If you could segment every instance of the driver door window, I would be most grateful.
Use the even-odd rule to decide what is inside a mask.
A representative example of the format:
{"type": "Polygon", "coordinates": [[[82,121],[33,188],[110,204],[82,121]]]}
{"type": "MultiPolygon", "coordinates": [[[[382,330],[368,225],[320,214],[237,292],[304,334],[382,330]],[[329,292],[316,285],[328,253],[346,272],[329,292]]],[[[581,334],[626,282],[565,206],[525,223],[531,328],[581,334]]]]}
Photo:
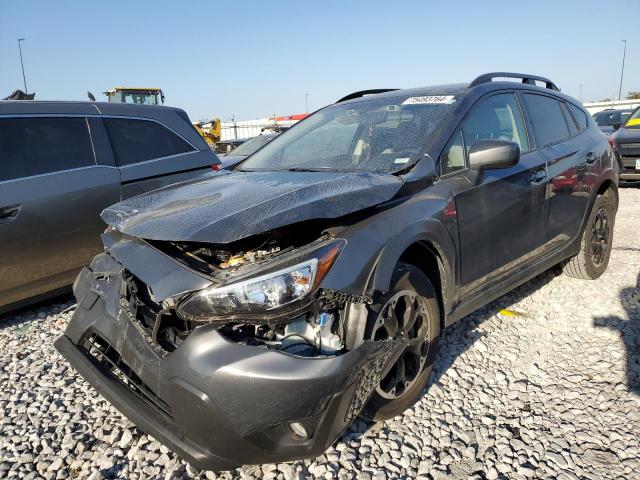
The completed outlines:
{"type": "Polygon", "coordinates": [[[484,100],[475,106],[463,123],[461,129],[456,132],[445,149],[441,162],[441,170],[443,175],[464,169],[468,152],[475,142],[482,140],[503,140],[515,142],[520,146],[521,153],[527,151],[529,146],[522,114],[514,93],[494,95],[484,100]]]}

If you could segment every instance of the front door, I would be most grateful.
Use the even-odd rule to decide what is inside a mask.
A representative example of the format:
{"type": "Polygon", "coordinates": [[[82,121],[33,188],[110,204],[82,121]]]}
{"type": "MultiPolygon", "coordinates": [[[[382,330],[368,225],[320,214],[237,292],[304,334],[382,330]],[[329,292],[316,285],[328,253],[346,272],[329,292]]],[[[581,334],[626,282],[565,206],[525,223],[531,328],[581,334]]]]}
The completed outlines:
{"type": "Polygon", "coordinates": [[[546,204],[545,200],[547,184],[546,160],[540,152],[530,150],[522,112],[514,93],[508,92],[484,97],[473,107],[445,149],[441,159],[441,171],[454,192],[459,226],[461,300],[498,280],[508,273],[525,265],[537,254],[545,239],[546,204]],[[520,144],[521,154],[519,162],[513,167],[480,171],[468,169],[468,152],[476,140],[496,139],[512,141],[520,144]]]}

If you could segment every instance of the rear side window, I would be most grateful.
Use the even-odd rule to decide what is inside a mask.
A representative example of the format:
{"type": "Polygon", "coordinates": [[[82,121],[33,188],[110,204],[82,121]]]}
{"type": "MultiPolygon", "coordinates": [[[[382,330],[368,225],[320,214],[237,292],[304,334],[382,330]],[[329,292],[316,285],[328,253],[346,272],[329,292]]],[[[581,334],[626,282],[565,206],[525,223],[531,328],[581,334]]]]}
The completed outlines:
{"type": "Polygon", "coordinates": [[[568,103],[568,106],[572,114],[578,125],[580,131],[585,130],[588,125],[587,115],[583,110],[572,104],[568,103]]]}
{"type": "Polygon", "coordinates": [[[150,160],[188,152],[194,150],[192,146],[165,127],[158,123],[144,120],[113,118],[104,118],[105,123],[114,149],[118,165],[123,166],[150,160]]]}
{"type": "Polygon", "coordinates": [[[569,131],[559,102],[553,98],[541,95],[531,94],[523,94],[525,105],[531,119],[533,131],[537,146],[541,147],[558,142],[569,137],[569,131]]]}
{"type": "Polygon", "coordinates": [[[32,118],[8,118],[0,119],[0,181],[13,179],[95,165],[95,161],[87,124],[85,118],[58,117],[54,118],[34,117],[32,118]]]}

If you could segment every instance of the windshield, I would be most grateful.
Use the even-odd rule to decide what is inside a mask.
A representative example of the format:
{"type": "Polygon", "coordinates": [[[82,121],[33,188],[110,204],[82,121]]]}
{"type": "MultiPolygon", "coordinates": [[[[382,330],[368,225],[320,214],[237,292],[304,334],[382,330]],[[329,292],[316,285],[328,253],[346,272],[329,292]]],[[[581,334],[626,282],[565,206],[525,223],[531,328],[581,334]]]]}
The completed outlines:
{"type": "Polygon", "coordinates": [[[441,125],[444,117],[450,110],[455,99],[452,95],[439,96],[403,97],[395,96],[388,98],[364,100],[352,103],[332,105],[315,113],[276,138],[242,164],[241,170],[310,170],[394,172],[404,169],[416,161],[421,150],[441,125]]]}
{"type": "Polygon", "coordinates": [[[633,113],[628,119],[625,124],[624,127],[629,128],[633,128],[640,129],[640,107],[633,112],[633,113]]]}
{"type": "Polygon", "coordinates": [[[149,105],[158,105],[157,98],[157,94],[147,93],[135,93],[131,92],[129,93],[124,93],[124,103],[142,104],[149,105]]]}
{"type": "Polygon", "coordinates": [[[229,153],[229,155],[249,156],[266,144],[272,139],[274,138],[274,136],[260,135],[262,136],[255,137],[248,140],[229,153]]]}

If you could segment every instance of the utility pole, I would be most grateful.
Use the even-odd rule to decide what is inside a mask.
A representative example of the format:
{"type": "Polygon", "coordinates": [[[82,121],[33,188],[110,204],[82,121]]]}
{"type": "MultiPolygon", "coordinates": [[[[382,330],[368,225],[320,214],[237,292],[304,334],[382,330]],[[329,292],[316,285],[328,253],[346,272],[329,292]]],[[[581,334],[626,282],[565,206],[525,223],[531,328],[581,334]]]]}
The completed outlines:
{"type": "Polygon", "coordinates": [[[18,38],[18,43],[20,55],[21,64],[23,80],[25,92],[26,95],[28,92],[24,68],[22,52],[21,47],[21,42],[25,40],[24,38],[20,38],[19,40],[18,38]]]}
{"type": "Polygon", "coordinates": [[[579,84],[580,93],[579,94],[579,99],[582,104],[582,94],[583,84],[579,84]]]}
{"type": "Polygon", "coordinates": [[[622,85],[623,81],[624,68],[626,53],[626,49],[627,43],[626,39],[621,41],[625,44],[624,45],[621,74],[620,80],[619,93],[618,99],[620,102],[621,98],[622,85]]]}
{"type": "Polygon", "coordinates": [[[308,93],[306,93],[305,96],[306,109],[306,113],[309,113],[308,98],[310,94],[308,93]]]}

